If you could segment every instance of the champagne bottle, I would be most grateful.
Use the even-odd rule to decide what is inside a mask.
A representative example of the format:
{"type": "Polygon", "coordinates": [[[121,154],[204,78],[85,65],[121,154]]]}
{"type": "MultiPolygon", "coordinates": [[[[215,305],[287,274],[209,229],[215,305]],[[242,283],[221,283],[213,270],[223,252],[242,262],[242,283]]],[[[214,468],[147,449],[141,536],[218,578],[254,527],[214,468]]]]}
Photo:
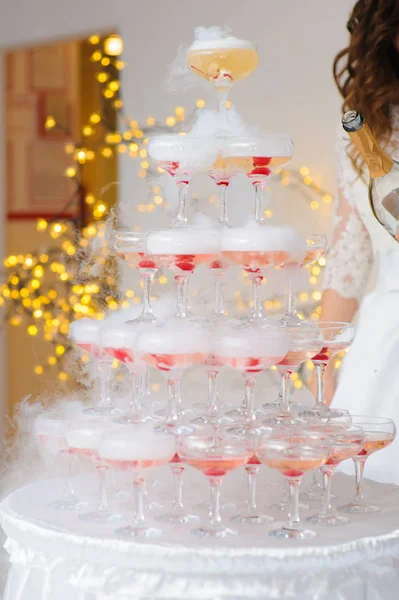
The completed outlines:
{"type": "Polygon", "coordinates": [[[362,115],[355,111],[348,111],[342,118],[343,127],[362,156],[368,168],[370,177],[369,190],[369,200],[371,208],[375,217],[394,239],[399,242],[399,163],[395,161],[381,148],[362,115]]]}

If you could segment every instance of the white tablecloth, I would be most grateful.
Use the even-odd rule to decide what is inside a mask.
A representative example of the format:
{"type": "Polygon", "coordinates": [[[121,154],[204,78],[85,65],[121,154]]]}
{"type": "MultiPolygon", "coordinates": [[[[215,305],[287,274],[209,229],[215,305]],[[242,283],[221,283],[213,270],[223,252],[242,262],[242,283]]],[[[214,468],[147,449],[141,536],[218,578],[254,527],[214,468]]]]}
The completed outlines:
{"type": "MultiPolygon", "coordinates": [[[[240,536],[219,540],[197,539],[188,532],[193,525],[175,526],[163,525],[164,537],[132,541],[123,541],[112,536],[116,524],[90,525],[78,520],[77,515],[49,509],[48,503],[60,495],[61,481],[38,482],[16,491],[0,504],[0,520],[7,537],[6,548],[10,555],[10,569],[3,600],[212,600],[279,599],[310,600],[398,600],[399,593],[399,487],[366,481],[366,490],[369,497],[382,506],[382,512],[366,516],[353,516],[351,525],[336,527],[317,527],[319,536],[310,540],[296,543],[268,537],[268,530],[279,525],[280,521],[264,526],[239,526],[240,536]]],[[[282,483],[266,469],[261,474],[258,488],[259,504],[265,508],[279,497],[282,483]]],[[[185,493],[187,506],[208,497],[204,479],[199,473],[189,472],[186,479],[185,493]]],[[[238,472],[228,476],[224,490],[225,498],[233,496],[243,498],[243,474],[238,472]]],[[[348,499],[353,491],[353,480],[345,475],[337,473],[334,488],[340,502],[348,499]]],[[[78,494],[91,501],[96,482],[83,479],[78,482],[78,494]]],[[[316,507],[311,511],[303,511],[303,518],[315,512],[316,507]]],[[[115,509],[117,500],[110,502],[115,509]]],[[[132,514],[126,509],[127,519],[132,514]]]]}

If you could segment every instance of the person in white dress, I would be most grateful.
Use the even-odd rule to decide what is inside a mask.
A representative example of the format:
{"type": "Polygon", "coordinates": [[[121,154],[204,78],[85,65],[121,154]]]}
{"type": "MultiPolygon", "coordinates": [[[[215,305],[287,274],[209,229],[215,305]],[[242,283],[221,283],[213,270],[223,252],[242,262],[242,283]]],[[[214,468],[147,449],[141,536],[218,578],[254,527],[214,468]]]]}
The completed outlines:
{"type": "MultiPolygon", "coordinates": [[[[368,172],[350,141],[348,135],[340,128],[336,143],[337,189],[334,233],[325,272],[321,319],[335,321],[351,321],[357,313],[356,334],[354,342],[344,361],[335,391],[335,379],[331,370],[326,374],[326,398],[336,406],[349,409],[352,414],[359,414],[392,417],[399,429],[399,245],[374,218],[368,202],[368,172]],[[373,291],[363,298],[375,261],[378,265],[377,282],[373,291]]],[[[354,7],[348,26],[351,36],[348,48],[339,53],[334,64],[335,79],[344,100],[343,111],[353,109],[362,113],[386,151],[394,159],[399,160],[399,3],[394,0],[360,0],[354,7]]],[[[379,481],[399,483],[399,434],[398,439],[388,448],[371,456],[366,467],[366,476],[379,481]]],[[[353,471],[349,463],[345,469],[353,471]]]]}

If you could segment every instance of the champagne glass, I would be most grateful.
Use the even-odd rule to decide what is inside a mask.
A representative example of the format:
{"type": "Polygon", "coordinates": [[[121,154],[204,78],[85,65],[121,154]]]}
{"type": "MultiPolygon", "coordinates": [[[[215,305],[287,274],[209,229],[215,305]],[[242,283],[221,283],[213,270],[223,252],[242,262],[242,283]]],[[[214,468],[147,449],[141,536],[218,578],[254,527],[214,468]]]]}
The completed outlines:
{"type": "Polygon", "coordinates": [[[315,524],[331,526],[338,525],[343,525],[349,523],[350,519],[342,515],[337,515],[331,504],[331,488],[332,478],[338,465],[342,462],[357,455],[362,450],[364,443],[364,433],[361,427],[334,422],[329,422],[324,425],[315,427],[321,432],[325,434],[331,445],[330,455],[325,464],[319,468],[323,476],[323,496],[321,509],[317,515],[309,517],[308,521],[315,524]]]}
{"type": "Polygon", "coordinates": [[[78,458],[70,454],[66,439],[66,435],[72,419],[72,415],[68,413],[52,413],[46,414],[44,413],[37,416],[34,423],[34,432],[40,442],[44,457],[47,460],[49,456],[53,458],[59,455],[65,455],[68,460],[68,470],[61,498],[48,505],[56,510],[78,511],[88,507],[87,503],[83,502],[76,496],[73,485],[73,474],[77,459],[78,458]]]}
{"type": "MultiPolygon", "coordinates": [[[[256,421],[255,404],[255,388],[257,375],[263,371],[280,362],[285,356],[289,347],[288,337],[284,331],[271,328],[263,329],[253,328],[234,327],[226,328],[213,338],[211,346],[213,354],[219,363],[237,370],[243,375],[245,383],[245,393],[247,404],[246,410],[241,415],[245,423],[253,425],[256,421]]],[[[233,418],[239,417],[238,411],[233,411],[233,418]]]]}
{"type": "Polygon", "coordinates": [[[79,519],[87,522],[101,524],[120,520],[124,517],[120,515],[109,511],[107,496],[106,481],[109,466],[102,461],[98,453],[99,447],[105,434],[114,427],[111,422],[107,421],[88,420],[82,421],[78,420],[70,424],[66,435],[66,439],[70,453],[79,456],[85,457],[91,461],[94,465],[98,474],[99,490],[97,505],[94,511],[79,515],[79,519]]]}
{"type": "Polygon", "coordinates": [[[126,365],[131,378],[131,396],[130,407],[128,413],[117,418],[113,421],[123,424],[144,422],[150,418],[148,411],[144,408],[142,403],[144,398],[144,380],[147,364],[142,361],[139,354],[135,350],[137,341],[139,334],[147,330],[144,324],[130,322],[126,323],[120,323],[114,322],[108,327],[103,327],[100,334],[101,343],[104,353],[126,365]]]}
{"type": "Polygon", "coordinates": [[[132,472],[133,478],[133,483],[135,504],[133,521],[131,525],[115,530],[115,536],[123,538],[152,537],[161,535],[162,531],[149,525],[146,521],[144,513],[144,497],[145,477],[148,470],[168,464],[176,452],[176,442],[174,436],[155,429],[147,425],[139,424],[135,425],[123,425],[119,431],[111,432],[105,436],[99,450],[99,456],[108,466],[132,472]]]}
{"type": "Polygon", "coordinates": [[[180,227],[186,227],[188,222],[187,213],[188,187],[191,179],[195,174],[206,171],[217,159],[218,151],[216,147],[214,138],[205,136],[199,137],[189,136],[191,135],[168,134],[151,138],[148,143],[147,148],[147,152],[149,157],[156,161],[158,167],[164,170],[173,177],[178,187],[179,194],[177,214],[174,225],[180,227]]]}
{"type": "Polygon", "coordinates": [[[196,267],[202,264],[209,265],[215,260],[219,252],[220,244],[219,231],[211,229],[206,230],[194,229],[169,229],[150,233],[147,242],[147,248],[152,255],[156,255],[161,265],[165,266],[173,272],[177,283],[177,306],[176,317],[185,318],[190,316],[188,303],[189,295],[189,284],[190,278],[196,267]]]}
{"type": "Polygon", "coordinates": [[[85,410],[84,413],[94,416],[108,416],[113,414],[117,414],[117,410],[111,398],[110,387],[110,383],[112,375],[112,358],[102,350],[100,342],[100,335],[104,322],[88,318],[83,318],[70,323],[70,335],[75,344],[82,350],[89,353],[91,357],[95,360],[99,375],[100,384],[99,403],[85,410]]]}
{"type": "Polygon", "coordinates": [[[285,357],[278,363],[277,368],[281,375],[279,396],[276,402],[263,404],[262,409],[272,418],[265,421],[265,424],[282,421],[289,421],[293,419],[303,407],[302,405],[292,405],[290,401],[291,375],[298,370],[301,363],[312,358],[320,352],[322,344],[321,334],[319,330],[313,327],[292,326],[282,328],[288,337],[288,351],[285,357]]]}
{"type": "Polygon", "coordinates": [[[208,330],[199,324],[191,321],[176,319],[172,318],[161,322],[139,336],[137,343],[137,351],[144,362],[156,368],[166,375],[168,391],[168,407],[165,425],[166,429],[172,431],[184,424],[182,418],[188,412],[182,408],[182,401],[180,395],[180,383],[183,372],[191,366],[205,363],[209,352],[209,339],[208,330]]]}
{"type": "Polygon", "coordinates": [[[354,328],[351,323],[341,322],[319,321],[317,326],[322,338],[322,347],[318,353],[311,358],[316,370],[317,386],[317,392],[316,405],[300,414],[307,419],[329,419],[340,416],[345,413],[344,409],[337,409],[328,407],[325,399],[324,390],[324,385],[325,373],[329,360],[338,353],[348,348],[354,340],[354,328]]]}
{"type": "Polygon", "coordinates": [[[224,128],[227,129],[227,101],[229,90],[235,82],[247,76],[255,70],[258,64],[259,57],[255,46],[250,42],[229,36],[213,39],[197,40],[188,48],[187,62],[190,69],[199,76],[211,82],[218,93],[219,111],[224,128]]]}
{"type": "Polygon", "coordinates": [[[219,255],[208,265],[215,283],[215,305],[212,316],[212,322],[217,323],[226,319],[224,305],[224,283],[226,274],[229,268],[229,265],[222,255],[219,255]]]}
{"type": "Polygon", "coordinates": [[[220,238],[221,253],[225,260],[233,266],[241,266],[252,280],[253,310],[250,319],[259,323],[271,321],[263,318],[262,305],[260,294],[260,287],[264,275],[275,267],[297,256],[301,261],[305,251],[305,242],[292,227],[262,226],[251,222],[247,227],[225,229],[221,231],[220,238]]]}
{"type": "Polygon", "coordinates": [[[356,487],[355,494],[352,500],[349,504],[338,507],[338,511],[355,514],[366,514],[380,511],[380,507],[366,502],[364,498],[362,486],[365,464],[370,455],[389,446],[395,438],[396,432],[396,428],[392,419],[381,417],[352,415],[352,421],[354,425],[360,427],[364,433],[364,446],[357,455],[353,457],[356,474],[356,487]]]}
{"type": "Polygon", "coordinates": [[[315,431],[298,428],[280,428],[277,433],[264,437],[260,443],[260,447],[256,452],[256,456],[261,463],[277,470],[283,475],[288,483],[290,492],[291,506],[289,513],[289,521],[281,528],[272,531],[268,534],[278,538],[300,540],[311,538],[317,535],[315,531],[302,528],[299,515],[299,488],[303,475],[307,472],[320,467],[328,460],[330,453],[330,447],[325,435],[315,431]]]}
{"type": "Polygon", "coordinates": [[[182,461],[199,470],[208,478],[211,494],[211,505],[208,523],[192,531],[194,535],[201,537],[225,537],[231,535],[237,535],[237,531],[223,526],[220,511],[220,489],[225,475],[235,469],[245,465],[252,455],[248,442],[245,438],[239,439],[235,437],[223,437],[221,428],[207,429],[182,437],[178,452],[182,461]]]}
{"type": "MultiPolygon", "coordinates": [[[[287,302],[285,314],[281,320],[281,324],[289,326],[291,325],[296,326],[300,325],[305,322],[298,317],[296,305],[296,294],[294,290],[292,280],[295,272],[300,270],[318,261],[325,253],[327,249],[327,236],[320,234],[314,234],[306,237],[306,251],[305,255],[301,261],[295,260],[291,260],[279,267],[282,268],[287,272],[288,278],[288,287],[287,302]]],[[[310,323],[306,322],[307,327],[310,323]]]]}
{"type": "Polygon", "coordinates": [[[294,154],[294,146],[292,140],[288,136],[271,134],[269,135],[260,135],[256,137],[230,137],[224,154],[227,161],[232,167],[245,174],[251,182],[255,191],[255,201],[254,218],[257,223],[263,223],[264,219],[263,192],[266,185],[273,171],[284,167],[290,162],[294,154]]]}
{"type": "Polygon", "coordinates": [[[159,267],[155,259],[156,257],[148,255],[146,248],[147,233],[141,233],[126,231],[116,231],[114,237],[114,246],[117,256],[124,260],[129,266],[139,271],[143,285],[143,308],[141,314],[133,321],[142,322],[152,322],[157,319],[152,310],[151,303],[151,296],[152,284],[159,267]]]}

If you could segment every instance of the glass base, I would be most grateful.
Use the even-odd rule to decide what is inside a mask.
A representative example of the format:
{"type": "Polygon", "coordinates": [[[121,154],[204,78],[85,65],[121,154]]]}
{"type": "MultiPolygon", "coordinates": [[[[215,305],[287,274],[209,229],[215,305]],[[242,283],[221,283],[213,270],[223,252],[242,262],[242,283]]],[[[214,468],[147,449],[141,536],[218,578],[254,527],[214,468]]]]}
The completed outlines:
{"type": "Polygon", "coordinates": [[[319,405],[316,405],[299,413],[299,416],[308,419],[316,419],[314,420],[323,419],[333,419],[341,417],[348,413],[348,411],[344,409],[332,409],[328,406],[320,403],[319,405]]]}
{"type": "Polygon", "coordinates": [[[307,329],[310,327],[316,329],[317,325],[315,321],[303,320],[298,317],[297,313],[287,313],[280,319],[279,324],[284,327],[297,327],[307,329]]]}
{"type": "Polygon", "coordinates": [[[131,538],[144,537],[158,537],[162,535],[162,530],[151,527],[148,527],[144,525],[129,525],[129,526],[121,528],[115,530],[114,535],[121,538],[127,539],[131,538]]]}
{"type": "Polygon", "coordinates": [[[114,406],[100,406],[96,407],[92,407],[84,410],[82,414],[102,417],[106,417],[113,416],[118,417],[123,415],[123,411],[119,409],[114,406]]]}
{"type": "Polygon", "coordinates": [[[208,525],[210,526],[204,526],[197,529],[191,531],[191,534],[200,537],[224,538],[233,535],[238,535],[237,531],[226,527],[218,526],[214,526],[208,525]]]}
{"type": "MultiPolygon", "coordinates": [[[[231,512],[239,510],[236,504],[232,502],[233,503],[225,503],[220,506],[220,511],[223,512],[231,512]]],[[[211,506],[209,502],[208,502],[203,501],[196,504],[195,503],[195,508],[208,512],[211,510],[211,506]]]]}
{"type": "Polygon", "coordinates": [[[177,513],[171,512],[160,515],[157,519],[158,520],[165,523],[178,524],[182,524],[199,521],[199,516],[183,513],[177,513]]]}
{"type": "Polygon", "coordinates": [[[54,510],[77,511],[86,510],[91,506],[85,502],[80,500],[74,496],[69,496],[71,497],[62,498],[47,505],[54,510]]]}
{"type": "Polygon", "coordinates": [[[123,515],[116,513],[111,513],[107,511],[94,511],[79,515],[79,520],[91,523],[96,523],[100,524],[120,521],[124,519],[123,515]]]}
{"type": "Polygon", "coordinates": [[[114,423],[121,424],[137,424],[144,423],[148,421],[153,419],[150,415],[142,413],[134,415],[135,414],[126,414],[113,420],[114,423]]]}
{"type": "Polygon", "coordinates": [[[137,318],[127,321],[126,324],[150,323],[157,321],[157,317],[151,312],[147,312],[139,315],[137,318]]]}
{"type": "Polygon", "coordinates": [[[281,539],[286,539],[303,540],[311,538],[317,536],[317,534],[315,531],[306,529],[289,529],[283,527],[283,528],[271,531],[268,535],[281,539]]]}
{"type": "Polygon", "coordinates": [[[341,512],[353,514],[366,514],[371,513],[380,512],[381,508],[378,506],[366,503],[352,502],[348,504],[337,508],[341,512]]]}
{"type": "Polygon", "coordinates": [[[185,435],[195,432],[195,427],[187,423],[175,422],[168,422],[161,425],[156,426],[154,430],[163,432],[180,436],[181,435],[185,435]]]}
{"type": "MultiPolygon", "coordinates": [[[[287,502],[283,501],[281,503],[270,505],[270,510],[277,512],[283,512],[288,513],[291,507],[291,504],[288,500],[287,502]]],[[[310,505],[303,503],[299,503],[298,507],[300,511],[304,510],[308,510],[311,508],[310,505]]]]}
{"type": "Polygon", "coordinates": [[[240,515],[236,515],[229,520],[232,522],[244,524],[265,524],[273,522],[276,519],[270,515],[265,514],[261,515],[255,514],[244,514],[240,515]]]}
{"type": "Polygon", "coordinates": [[[340,515],[330,514],[329,515],[321,516],[316,515],[308,518],[307,521],[313,524],[320,525],[330,526],[345,525],[350,523],[352,521],[348,518],[340,515]]]}

